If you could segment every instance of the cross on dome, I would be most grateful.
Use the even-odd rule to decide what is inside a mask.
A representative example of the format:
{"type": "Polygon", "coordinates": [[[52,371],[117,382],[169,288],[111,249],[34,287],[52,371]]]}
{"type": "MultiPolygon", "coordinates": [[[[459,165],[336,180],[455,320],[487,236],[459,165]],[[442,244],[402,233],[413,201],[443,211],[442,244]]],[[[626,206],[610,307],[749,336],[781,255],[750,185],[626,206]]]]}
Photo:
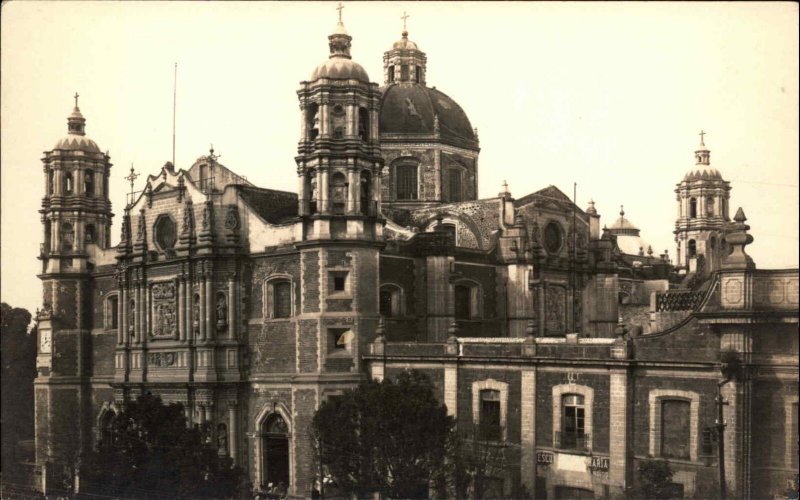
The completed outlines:
{"type": "Polygon", "coordinates": [[[78,108],[78,102],[79,94],[76,92],[74,96],[75,102],[75,108],[78,108]]]}
{"type": "Polygon", "coordinates": [[[407,33],[407,19],[410,17],[404,10],[403,15],[401,18],[403,21],[403,30],[404,34],[407,33]]]}
{"type": "Polygon", "coordinates": [[[699,133],[701,140],[700,146],[705,146],[704,141],[704,135],[706,135],[706,133],[701,129],[700,133],[699,133]]]}
{"type": "Polygon", "coordinates": [[[344,8],[343,4],[340,1],[336,9],[338,12],[338,20],[340,24],[342,21],[342,11],[344,8]]]}

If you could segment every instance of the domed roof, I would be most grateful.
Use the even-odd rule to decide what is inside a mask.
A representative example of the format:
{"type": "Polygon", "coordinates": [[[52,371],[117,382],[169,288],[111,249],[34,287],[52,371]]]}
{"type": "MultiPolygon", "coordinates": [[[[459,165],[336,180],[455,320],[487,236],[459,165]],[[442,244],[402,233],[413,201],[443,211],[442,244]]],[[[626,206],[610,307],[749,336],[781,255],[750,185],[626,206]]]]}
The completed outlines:
{"type": "Polygon", "coordinates": [[[621,205],[620,216],[608,229],[611,234],[622,235],[627,235],[638,236],[640,230],[634,224],[624,217],[625,213],[623,208],[621,205]]]}
{"type": "Polygon", "coordinates": [[[97,153],[101,152],[97,144],[91,139],[84,135],[73,135],[71,134],[59,140],[52,149],[57,150],[78,150],[86,152],[97,153]]]}
{"type": "Polygon", "coordinates": [[[440,137],[462,143],[466,141],[473,147],[478,146],[474,131],[466,114],[458,104],[444,93],[420,84],[402,83],[384,87],[379,121],[381,134],[419,134],[430,135],[435,132],[437,118],[440,137]]]}
{"type": "Polygon", "coordinates": [[[314,81],[320,78],[337,79],[354,79],[366,83],[370,82],[368,74],[362,66],[348,58],[333,56],[326,61],[318,66],[313,72],[309,81],[314,81]]]}
{"type": "Polygon", "coordinates": [[[721,173],[717,169],[711,168],[705,168],[703,169],[698,169],[692,170],[686,173],[684,177],[684,181],[705,180],[722,180],[721,173]]]}
{"type": "Polygon", "coordinates": [[[393,49],[400,50],[419,50],[417,44],[412,41],[408,40],[408,31],[403,31],[401,40],[396,41],[393,45],[393,49]]]}

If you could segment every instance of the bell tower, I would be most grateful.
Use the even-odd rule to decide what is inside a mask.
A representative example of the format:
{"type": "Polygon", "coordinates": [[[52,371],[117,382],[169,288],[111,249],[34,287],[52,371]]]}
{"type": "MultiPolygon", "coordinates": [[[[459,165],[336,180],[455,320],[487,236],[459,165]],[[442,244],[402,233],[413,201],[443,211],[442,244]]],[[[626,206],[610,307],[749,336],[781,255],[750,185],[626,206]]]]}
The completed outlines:
{"type": "Polygon", "coordinates": [[[704,143],[705,132],[700,131],[700,144],[695,152],[696,167],[689,171],[675,189],[678,212],[674,233],[677,246],[677,266],[687,273],[702,272],[708,273],[720,268],[721,258],[728,254],[728,246],[725,240],[725,231],[730,222],[729,211],[730,183],[722,178],[720,172],[710,166],[710,151],[704,143]]]}
{"type": "Polygon", "coordinates": [[[37,364],[38,376],[35,383],[36,439],[36,463],[74,463],[75,456],[91,442],[89,435],[90,424],[85,411],[90,406],[89,386],[93,306],[90,281],[94,258],[110,247],[111,205],[108,195],[108,182],[111,165],[109,158],[85,132],[85,120],[78,106],[78,96],[76,92],[74,109],[67,119],[68,126],[67,135],[43,156],[44,196],[40,213],[43,226],[43,239],[39,257],[42,262],[43,307],[38,314],[38,347],[37,364]],[[74,428],[75,422],[80,422],[77,433],[74,428]]]}

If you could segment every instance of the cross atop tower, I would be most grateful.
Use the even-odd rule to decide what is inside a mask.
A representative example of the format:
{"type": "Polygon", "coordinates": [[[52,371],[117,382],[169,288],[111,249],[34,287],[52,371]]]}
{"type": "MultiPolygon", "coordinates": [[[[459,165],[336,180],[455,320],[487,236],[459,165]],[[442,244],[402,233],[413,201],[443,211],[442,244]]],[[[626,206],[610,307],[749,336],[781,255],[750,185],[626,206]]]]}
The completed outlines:
{"type": "Polygon", "coordinates": [[[407,30],[407,19],[410,17],[404,10],[403,15],[401,18],[403,21],[403,31],[406,32],[407,30]]]}
{"type": "Polygon", "coordinates": [[[342,21],[342,11],[344,8],[344,7],[340,1],[336,9],[338,12],[338,19],[341,24],[342,21]]]}
{"type": "Polygon", "coordinates": [[[132,162],[129,175],[124,178],[129,181],[131,186],[131,195],[133,195],[134,191],[134,182],[139,176],[139,174],[135,173],[133,164],[132,162]]]}
{"type": "Polygon", "coordinates": [[[79,94],[76,92],[74,96],[75,102],[75,108],[78,108],[78,102],[79,94]]]}
{"type": "Polygon", "coordinates": [[[701,132],[699,133],[701,140],[701,146],[705,146],[704,141],[704,135],[706,135],[706,134],[701,128],[701,132]]]}

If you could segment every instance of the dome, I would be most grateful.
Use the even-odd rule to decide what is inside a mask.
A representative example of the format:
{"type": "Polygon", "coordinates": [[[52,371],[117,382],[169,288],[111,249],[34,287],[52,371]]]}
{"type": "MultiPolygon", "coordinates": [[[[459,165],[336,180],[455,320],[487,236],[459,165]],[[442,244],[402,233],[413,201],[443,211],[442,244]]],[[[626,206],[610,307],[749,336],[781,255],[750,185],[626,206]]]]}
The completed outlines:
{"type": "Polygon", "coordinates": [[[438,116],[439,135],[442,139],[454,141],[477,148],[477,141],[474,131],[466,114],[460,106],[447,95],[435,89],[418,84],[404,84],[391,85],[384,88],[379,122],[381,134],[417,134],[430,135],[435,132],[435,121],[438,116]]]}
{"type": "Polygon", "coordinates": [[[401,40],[396,41],[393,45],[393,50],[419,50],[417,44],[413,42],[408,39],[408,33],[404,30],[401,40]]]}
{"type": "Polygon", "coordinates": [[[52,149],[57,150],[78,150],[86,152],[97,153],[101,152],[97,144],[91,139],[84,135],[73,135],[71,134],[59,140],[52,149]]]}
{"type": "Polygon", "coordinates": [[[703,169],[698,169],[687,172],[684,178],[685,181],[706,180],[722,180],[721,173],[717,169],[711,168],[707,168],[703,169]]]}
{"type": "Polygon", "coordinates": [[[368,74],[362,66],[348,58],[333,56],[317,67],[313,72],[309,81],[314,81],[321,78],[336,79],[354,79],[366,83],[370,82],[368,74]]]}
{"type": "Polygon", "coordinates": [[[631,255],[640,255],[640,251],[646,253],[650,245],[639,236],[623,234],[617,236],[617,245],[624,254],[631,255]]]}

